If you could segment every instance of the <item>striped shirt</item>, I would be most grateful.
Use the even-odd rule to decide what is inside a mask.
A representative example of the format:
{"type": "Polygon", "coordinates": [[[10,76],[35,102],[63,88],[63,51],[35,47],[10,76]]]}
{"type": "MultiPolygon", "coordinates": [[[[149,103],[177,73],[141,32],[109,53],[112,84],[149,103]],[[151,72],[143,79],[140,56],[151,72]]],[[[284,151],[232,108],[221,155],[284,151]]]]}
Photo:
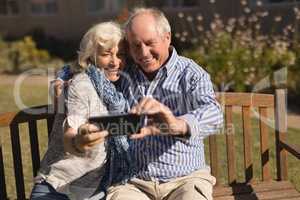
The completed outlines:
{"type": "Polygon", "coordinates": [[[160,68],[155,78],[150,82],[143,73],[137,66],[132,66],[124,71],[121,84],[123,94],[127,100],[130,108],[135,105],[144,97],[150,96],[159,101],[170,108],[174,115],[186,121],[189,127],[189,132],[190,136],[184,137],[179,137],[168,135],[149,136],[142,139],[131,141],[131,150],[137,163],[138,174],[137,177],[146,180],[152,180],[165,182],[171,179],[187,175],[197,170],[205,168],[209,168],[205,163],[203,139],[209,135],[214,134],[223,125],[223,115],[220,107],[216,100],[209,74],[192,60],[178,55],[175,49],[171,46],[171,52],[170,57],[166,64],[160,68]]]}

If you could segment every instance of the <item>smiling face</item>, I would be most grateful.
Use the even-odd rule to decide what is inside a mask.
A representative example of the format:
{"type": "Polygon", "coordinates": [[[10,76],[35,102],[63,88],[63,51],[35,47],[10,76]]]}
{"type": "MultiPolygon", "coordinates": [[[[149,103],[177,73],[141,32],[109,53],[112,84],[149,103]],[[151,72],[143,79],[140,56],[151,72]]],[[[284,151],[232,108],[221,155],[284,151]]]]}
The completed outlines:
{"type": "Polygon", "coordinates": [[[96,66],[104,70],[104,72],[106,76],[110,81],[114,82],[118,80],[120,76],[120,71],[124,68],[125,62],[125,51],[124,46],[122,42],[120,42],[118,46],[115,46],[109,49],[107,49],[99,48],[96,57],[96,66]]]}
{"type": "Polygon", "coordinates": [[[130,26],[126,33],[131,55],[134,60],[144,72],[146,75],[150,75],[156,72],[167,60],[169,56],[169,49],[170,45],[171,37],[170,33],[159,33],[154,17],[149,14],[142,14],[133,18],[130,26]]]}

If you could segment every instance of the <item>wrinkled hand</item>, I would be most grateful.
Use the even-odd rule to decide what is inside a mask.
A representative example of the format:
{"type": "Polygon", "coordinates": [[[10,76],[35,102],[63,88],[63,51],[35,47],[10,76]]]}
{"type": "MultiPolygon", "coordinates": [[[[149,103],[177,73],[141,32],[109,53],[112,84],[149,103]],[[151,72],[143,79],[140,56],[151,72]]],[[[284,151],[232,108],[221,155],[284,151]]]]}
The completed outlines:
{"type": "Polygon", "coordinates": [[[71,80],[68,81],[56,80],[54,82],[54,94],[57,99],[60,95],[61,95],[64,88],[64,87],[69,85],[71,80]]]}
{"type": "Polygon", "coordinates": [[[105,139],[108,135],[108,131],[104,130],[100,130],[96,125],[92,124],[84,124],[80,126],[78,130],[78,134],[75,137],[75,141],[76,148],[78,148],[81,152],[85,152],[91,149],[97,144],[104,142],[105,139]]]}
{"type": "Polygon", "coordinates": [[[170,109],[168,107],[154,99],[149,97],[145,97],[135,106],[131,109],[131,113],[140,115],[142,114],[147,115],[148,118],[146,126],[141,129],[140,132],[131,136],[131,139],[136,139],[143,138],[149,135],[168,134],[175,135],[185,135],[188,131],[188,127],[187,123],[183,120],[174,116],[170,109]]]}
{"type": "Polygon", "coordinates": [[[54,108],[56,112],[59,112],[59,110],[62,106],[61,103],[63,103],[59,100],[61,96],[63,93],[64,87],[68,86],[70,83],[70,81],[54,80],[52,84],[53,84],[53,93],[54,95],[53,100],[54,108]]]}
{"type": "Polygon", "coordinates": [[[55,80],[54,83],[54,96],[57,98],[60,96],[63,90],[63,88],[64,82],[60,80],[55,80]]]}

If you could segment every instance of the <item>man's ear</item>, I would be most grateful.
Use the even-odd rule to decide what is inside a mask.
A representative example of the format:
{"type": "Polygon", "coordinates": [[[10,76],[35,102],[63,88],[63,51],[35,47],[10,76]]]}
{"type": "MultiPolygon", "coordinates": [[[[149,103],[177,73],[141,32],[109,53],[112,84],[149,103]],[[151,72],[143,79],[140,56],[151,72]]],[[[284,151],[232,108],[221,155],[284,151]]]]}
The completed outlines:
{"type": "Polygon", "coordinates": [[[168,42],[170,45],[171,41],[171,34],[172,33],[169,32],[165,33],[165,38],[168,42]]]}

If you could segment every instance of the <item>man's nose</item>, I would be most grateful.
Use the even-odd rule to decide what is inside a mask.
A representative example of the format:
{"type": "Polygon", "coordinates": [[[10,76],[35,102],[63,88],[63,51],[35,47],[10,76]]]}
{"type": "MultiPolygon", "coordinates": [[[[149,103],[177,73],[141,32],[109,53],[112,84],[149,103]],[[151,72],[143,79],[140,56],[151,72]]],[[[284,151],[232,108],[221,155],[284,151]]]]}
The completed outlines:
{"type": "Polygon", "coordinates": [[[142,57],[146,57],[148,55],[149,51],[148,47],[146,45],[142,44],[140,49],[140,53],[142,57]]]}

